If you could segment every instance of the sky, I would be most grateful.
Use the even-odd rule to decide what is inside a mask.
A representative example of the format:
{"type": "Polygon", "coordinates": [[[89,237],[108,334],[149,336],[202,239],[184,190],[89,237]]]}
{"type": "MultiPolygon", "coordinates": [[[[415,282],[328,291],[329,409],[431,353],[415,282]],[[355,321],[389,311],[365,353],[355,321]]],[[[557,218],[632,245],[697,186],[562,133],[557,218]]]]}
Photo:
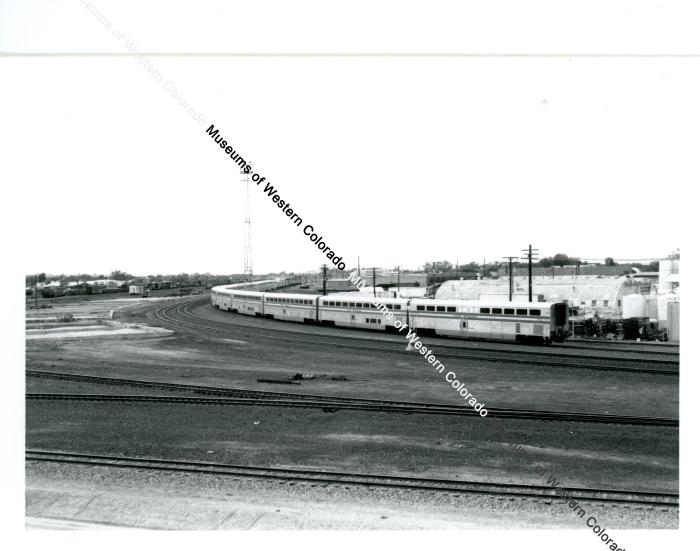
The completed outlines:
{"type": "MultiPolygon", "coordinates": [[[[487,36],[465,15],[463,34],[454,20],[444,20],[444,33],[430,27],[444,2],[431,14],[405,16],[391,44],[381,34],[382,9],[367,23],[356,10],[320,29],[305,24],[285,27],[286,7],[264,20],[264,6],[236,12],[228,4],[205,2],[203,10],[214,21],[209,29],[178,2],[144,9],[130,3],[100,2],[98,15],[79,2],[1,3],[0,52],[55,54],[0,57],[0,108],[6,125],[0,145],[6,156],[4,181],[15,206],[6,214],[24,273],[107,273],[117,269],[136,274],[193,272],[234,273],[243,271],[245,189],[237,167],[204,131],[211,123],[305,221],[297,228],[257,185],[250,188],[254,272],[315,270],[328,260],[302,232],[309,223],[348,265],[413,267],[435,260],[470,262],[516,255],[531,242],[545,257],[561,252],[585,258],[659,258],[679,246],[688,229],[677,211],[697,182],[699,59],[675,55],[689,52],[690,27],[679,26],[670,41],[642,40],[644,25],[655,19],[661,27],[672,22],[673,11],[652,12],[621,41],[614,26],[580,17],[598,29],[596,48],[617,54],[665,52],[663,57],[590,56],[591,42],[573,21],[569,28],[514,30],[512,17],[505,20],[501,36],[487,36]],[[325,53],[413,52],[426,50],[433,53],[510,52],[518,56],[465,55],[307,55],[325,53]],[[562,56],[523,55],[547,50],[546,35],[560,37],[562,56]],[[187,51],[219,55],[167,56],[154,54],[187,51]],[[223,55],[283,51],[306,55],[223,55]],[[15,22],[32,25],[33,33],[20,33],[15,22]],[[94,52],[120,55],[55,55],[94,52]],[[146,55],[128,55],[130,47],[146,55]]],[[[484,18],[497,15],[481,5],[484,18]]]]}

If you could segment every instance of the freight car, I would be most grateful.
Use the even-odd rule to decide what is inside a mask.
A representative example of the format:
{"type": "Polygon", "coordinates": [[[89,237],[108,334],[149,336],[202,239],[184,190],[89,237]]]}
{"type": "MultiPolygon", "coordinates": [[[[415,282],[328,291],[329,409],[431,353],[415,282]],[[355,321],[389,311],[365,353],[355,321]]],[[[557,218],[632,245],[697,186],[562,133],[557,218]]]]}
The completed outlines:
{"type": "MultiPolygon", "coordinates": [[[[392,312],[394,319],[405,321],[409,326],[425,333],[469,339],[486,339],[549,344],[553,341],[561,341],[567,336],[568,322],[568,308],[566,303],[481,301],[384,298],[380,301],[385,307],[387,312],[392,312]]],[[[374,306],[373,298],[359,296],[319,296],[300,294],[271,293],[242,290],[234,286],[220,286],[212,289],[211,302],[217,308],[243,314],[280,320],[333,326],[390,331],[394,329],[393,323],[374,306]]]]}

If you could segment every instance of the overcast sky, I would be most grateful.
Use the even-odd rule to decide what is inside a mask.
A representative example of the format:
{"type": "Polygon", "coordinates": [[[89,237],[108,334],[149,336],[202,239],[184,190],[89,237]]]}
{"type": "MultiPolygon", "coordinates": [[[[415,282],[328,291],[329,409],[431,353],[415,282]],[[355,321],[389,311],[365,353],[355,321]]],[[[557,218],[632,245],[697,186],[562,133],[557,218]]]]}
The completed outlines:
{"type": "MultiPolygon", "coordinates": [[[[253,56],[149,57],[150,66],[162,76],[156,79],[133,57],[2,57],[0,97],[4,127],[2,148],[10,170],[4,184],[14,198],[15,239],[25,271],[106,273],[116,268],[138,274],[188,272],[230,273],[243,271],[243,188],[237,168],[203,130],[211,123],[278,191],[351,267],[360,255],[362,265],[414,267],[431,260],[495,260],[533,244],[546,256],[561,252],[588,258],[655,258],[679,246],[684,229],[677,210],[685,188],[697,186],[698,58],[660,57],[257,57],[253,56]],[[174,89],[203,117],[201,127],[167,92],[174,89]]],[[[98,3],[109,30],[78,1],[45,5],[46,12],[29,12],[30,3],[3,2],[0,49],[5,52],[124,52],[128,38],[142,51],[281,51],[278,32],[284,17],[272,17],[264,35],[252,33],[254,14],[242,21],[218,3],[205,3],[214,18],[211,33],[192,22],[198,32],[188,33],[188,12],[182,9],[144,12],[131,4],[98,3]],[[17,32],[28,21],[34,24],[32,34],[17,32]]],[[[259,189],[251,188],[254,271],[311,271],[327,260],[259,189]]],[[[426,33],[435,38],[433,51],[465,52],[470,44],[449,40],[458,33],[453,20],[444,22],[450,32],[412,32],[418,43],[401,42],[421,20],[418,16],[404,23],[397,47],[383,43],[376,22],[366,29],[366,47],[353,49],[350,35],[322,30],[332,46],[319,49],[307,33],[287,31],[289,51],[419,51],[426,33]]],[[[525,41],[506,43],[511,52],[543,48],[535,31],[525,41]]],[[[676,54],[689,47],[681,27],[676,42],[664,45],[676,54]]],[[[582,51],[586,46],[573,31],[567,51],[582,51]]],[[[600,42],[614,48],[614,29],[605,28],[600,42]]],[[[627,46],[635,50],[638,33],[630,30],[627,46]]]]}

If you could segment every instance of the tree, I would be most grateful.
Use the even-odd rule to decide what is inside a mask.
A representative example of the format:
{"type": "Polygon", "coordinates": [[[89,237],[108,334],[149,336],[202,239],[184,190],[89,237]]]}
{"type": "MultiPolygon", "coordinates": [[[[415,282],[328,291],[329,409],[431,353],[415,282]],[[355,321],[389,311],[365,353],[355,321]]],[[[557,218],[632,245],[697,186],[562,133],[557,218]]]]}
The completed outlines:
{"type": "Polygon", "coordinates": [[[605,265],[608,266],[615,266],[617,265],[613,258],[612,257],[609,257],[605,258],[605,265]]]}
{"type": "Polygon", "coordinates": [[[575,257],[570,257],[567,255],[562,253],[558,253],[551,257],[547,257],[540,260],[537,264],[541,267],[563,266],[570,265],[579,265],[581,262],[579,258],[575,257]]]}
{"type": "Polygon", "coordinates": [[[114,280],[123,281],[133,279],[132,275],[125,272],[118,270],[114,270],[110,275],[110,279],[114,280]]]}
{"type": "Polygon", "coordinates": [[[426,273],[437,272],[448,272],[453,269],[453,265],[450,261],[442,260],[444,261],[428,262],[423,265],[423,268],[426,273]]]}

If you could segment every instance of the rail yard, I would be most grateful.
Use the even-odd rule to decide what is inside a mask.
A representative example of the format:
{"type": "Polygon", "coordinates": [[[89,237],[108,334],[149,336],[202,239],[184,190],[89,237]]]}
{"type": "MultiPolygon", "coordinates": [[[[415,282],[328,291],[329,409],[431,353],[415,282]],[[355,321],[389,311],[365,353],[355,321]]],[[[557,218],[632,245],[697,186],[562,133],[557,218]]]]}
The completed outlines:
{"type": "Polygon", "coordinates": [[[351,528],[582,527],[570,503],[608,528],[673,528],[678,526],[678,409],[679,349],[678,344],[566,339],[546,347],[499,340],[465,340],[424,333],[422,342],[489,407],[486,419],[465,404],[407,343],[404,335],[246,316],[213,306],[211,294],[193,296],[47,301],[51,308],[27,311],[26,414],[27,523],[31,526],[135,526],[155,528],[351,528]]]}

